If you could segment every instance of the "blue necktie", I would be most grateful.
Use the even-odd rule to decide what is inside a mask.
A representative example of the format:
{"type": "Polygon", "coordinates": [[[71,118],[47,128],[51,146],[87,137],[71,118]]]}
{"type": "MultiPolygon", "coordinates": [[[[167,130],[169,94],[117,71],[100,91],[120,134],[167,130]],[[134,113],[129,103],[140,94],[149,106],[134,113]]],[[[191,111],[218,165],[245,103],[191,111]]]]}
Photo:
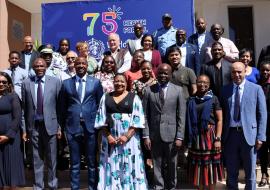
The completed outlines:
{"type": "Polygon", "coordinates": [[[239,90],[239,86],[237,86],[236,89],[235,93],[234,106],[234,113],[233,118],[235,122],[236,120],[236,122],[240,120],[240,97],[239,90]]]}
{"type": "Polygon", "coordinates": [[[77,91],[79,99],[81,102],[82,94],[82,79],[79,79],[78,82],[79,83],[77,91]]]}

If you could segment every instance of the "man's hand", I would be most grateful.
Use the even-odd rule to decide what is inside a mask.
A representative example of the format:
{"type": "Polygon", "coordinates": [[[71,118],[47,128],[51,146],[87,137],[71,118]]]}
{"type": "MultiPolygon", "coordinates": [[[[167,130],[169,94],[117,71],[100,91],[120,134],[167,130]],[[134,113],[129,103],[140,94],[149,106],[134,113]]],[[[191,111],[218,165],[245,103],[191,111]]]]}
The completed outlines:
{"type": "Polygon", "coordinates": [[[25,132],[23,132],[22,137],[22,138],[24,142],[28,141],[27,137],[27,133],[25,132]]]}
{"type": "Polygon", "coordinates": [[[180,149],[182,145],[182,140],[176,139],[175,141],[175,145],[177,149],[180,149]]]}
{"type": "Polygon", "coordinates": [[[8,137],[3,135],[4,136],[0,136],[0,144],[2,144],[6,143],[9,139],[8,137]]]}
{"type": "Polygon", "coordinates": [[[144,144],[147,150],[151,150],[151,142],[150,138],[145,138],[144,140],[144,144]]]}
{"type": "Polygon", "coordinates": [[[263,143],[262,141],[258,140],[256,140],[256,150],[259,150],[261,147],[263,143]]]}

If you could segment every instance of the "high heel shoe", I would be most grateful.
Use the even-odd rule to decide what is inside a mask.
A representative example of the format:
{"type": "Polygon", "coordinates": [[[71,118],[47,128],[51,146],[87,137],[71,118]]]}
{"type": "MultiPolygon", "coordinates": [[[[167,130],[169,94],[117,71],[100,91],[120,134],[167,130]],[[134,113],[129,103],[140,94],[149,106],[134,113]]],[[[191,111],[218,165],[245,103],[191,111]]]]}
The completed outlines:
{"type": "Polygon", "coordinates": [[[268,183],[269,185],[269,177],[262,177],[260,183],[259,181],[258,187],[263,187],[267,185],[268,183]]]}

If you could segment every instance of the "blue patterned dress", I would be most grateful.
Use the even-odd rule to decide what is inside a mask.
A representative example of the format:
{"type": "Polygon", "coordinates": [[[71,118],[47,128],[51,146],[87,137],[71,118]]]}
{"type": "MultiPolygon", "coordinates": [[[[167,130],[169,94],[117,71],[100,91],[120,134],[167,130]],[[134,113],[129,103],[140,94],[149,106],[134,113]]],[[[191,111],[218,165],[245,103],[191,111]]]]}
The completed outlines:
{"type": "MultiPolygon", "coordinates": [[[[101,152],[100,157],[98,190],[144,190],[148,189],[145,174],[144,163],[138,130],[125,145],[117,145],[113,147],[110,146],[107,151],[101,152]]],[[[121,101],[117,104],[113,99],[112,93],[108,94],[104,94],[101,100],[98,112],[96,117],[95,128],[100,128],[107,124],[112,135],[116,138],[124,134],[126,134],[130,126],[137,128],[144,128],[144,114],[140,98],[132,93],[130,93],[121,101]]]]}

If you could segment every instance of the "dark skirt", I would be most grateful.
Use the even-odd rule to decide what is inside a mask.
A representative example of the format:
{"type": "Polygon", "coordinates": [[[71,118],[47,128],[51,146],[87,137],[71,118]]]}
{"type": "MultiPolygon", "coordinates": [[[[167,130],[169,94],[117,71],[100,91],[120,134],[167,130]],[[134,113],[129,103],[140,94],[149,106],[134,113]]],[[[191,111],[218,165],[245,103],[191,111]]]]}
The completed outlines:
{"type": "Polygon", "coordinates": [[[25,177],[23,160],[23,156],[22,151],[20,147],[20,133],[18,132],[15,137],[14,139],[10,140],[6,143],[0,145],[0,187],[9,186],[23,186],[25,183],[25,177]]]}
{"type": "Polygon", "coordinates": [[[220,182],[223,178],[223,168],[221,158],[221,150],[215,150],[214,145],[215,134],[216,134],[214,125],[209,125],[207,131],[202,131],[198,134],[196,138],[193,139],[190,145],[188,155],[188,167],[189,177],[190,181],[195,185],[193,186],[198,186],[201,184],[207,186],[211,184],[215,184],[219,180],[220,182]]]}

